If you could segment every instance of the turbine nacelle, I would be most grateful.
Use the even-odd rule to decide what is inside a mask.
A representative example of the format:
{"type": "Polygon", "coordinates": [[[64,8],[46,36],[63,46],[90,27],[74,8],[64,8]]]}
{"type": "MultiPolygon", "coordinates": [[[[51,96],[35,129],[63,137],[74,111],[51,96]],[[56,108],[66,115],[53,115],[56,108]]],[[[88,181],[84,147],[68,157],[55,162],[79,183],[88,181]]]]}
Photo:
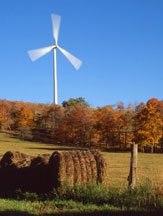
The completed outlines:
{"type": "Polygon", "coordinates": [[[55,44],[53,48],[54,49],[58,48],[58,45],[55,44]]]}

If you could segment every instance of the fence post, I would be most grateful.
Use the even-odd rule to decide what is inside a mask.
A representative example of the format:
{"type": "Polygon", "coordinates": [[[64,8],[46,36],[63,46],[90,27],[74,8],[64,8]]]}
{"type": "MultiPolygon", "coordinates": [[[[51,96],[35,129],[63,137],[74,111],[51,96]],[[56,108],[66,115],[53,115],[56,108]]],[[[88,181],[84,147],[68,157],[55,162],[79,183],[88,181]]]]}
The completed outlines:
{"type": "Polygon", "coordinates": [[[129,177],[128,175],[129,187],[131,187],[133,189],[136,185],[136,179],[137,163],[138,147],[138,145],[136,144],[132,144],[131,147],[131,157],[130,168],[129,177]]]}

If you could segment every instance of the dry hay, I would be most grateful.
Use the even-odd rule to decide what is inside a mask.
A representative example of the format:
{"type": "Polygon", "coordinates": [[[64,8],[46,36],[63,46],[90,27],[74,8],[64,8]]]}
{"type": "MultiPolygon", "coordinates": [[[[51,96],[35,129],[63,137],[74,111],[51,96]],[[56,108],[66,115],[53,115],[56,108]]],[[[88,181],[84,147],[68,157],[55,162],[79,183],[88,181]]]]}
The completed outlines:
{"type": "Polygon", "coordinates": [[[0,190],[7,191],[12,191],[19,188],[23,188],[26,187],[29,170],[28,168],[31,162],[31,159],[32,157],[23,153],[12,151],[7,151],[3,156],[0,162],[0,177],[1,175],[0,182],[0,190]]]}
{"type": "Polygon", "coordinates": [[[0,191],[12,191],[19,188],[24,191],[29,191],[33,192],[42,193],[50,191],[55,187],[56,188],[61,185],[67,181],[69,181],[70,186],[73,186],[75,183],[87,185],[91,183],[104,183],[106,179],[106,164],[104,159],[100,152],[96,151],[55,151],[51,156],[48,154],[44,155],[40,155],[36,157],[32,157],[28,155],[22,153],[16,152],[9,152],[5,153],[0,163],[0,191]]]}
{"type": "Polygon", "coordinates": [[[30,167],[34,169],[34,168],[41,167],[48,164],[50,156],[52,155],[48,154],[42,154],[44,155],[40,155],[36,157],[35,157],[31,160],[30,167]]]}
{"type": "Polygon", "coordinates": [[[26,167],[30,165],[32,157],[26,154],[14,151],[9,151],[5,153],[2,158],[0,162],[0,167],[3,168],[13,167],[17,168],[26,167]]]}
{"type": "Polygon", "coordinates": [[[55,151],[50,158],[49,163],[49,168],[52,176],[51,181],[51,183],[53,187],[57,187],[63,183],[68,180],[71,187],[72,186],[76,183],[87,185],[90,183],[105,183],[106,179],[106,164],[104,159],[100,152],[96,151],[66,151],[68,152],[55,151]]]}
{"type": "Polygon", "coordinates": [[[20,188],[21,190],[35,192],[43,192],[47,190],[46,188],[46,184],[48,176],[48,163],[50,156],[51,155],[43,155],[35,157],[30,156],[23,153],[11,151],[5,153],[0,162],[0,190],[3,191],[12,191],[20,188]]]}

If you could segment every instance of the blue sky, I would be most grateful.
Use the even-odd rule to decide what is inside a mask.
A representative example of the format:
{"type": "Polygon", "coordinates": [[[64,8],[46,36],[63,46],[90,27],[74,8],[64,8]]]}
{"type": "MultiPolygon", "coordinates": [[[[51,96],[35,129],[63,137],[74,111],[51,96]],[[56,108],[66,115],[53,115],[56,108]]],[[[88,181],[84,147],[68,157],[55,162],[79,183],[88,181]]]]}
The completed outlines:
{"type": "Polygon", "coordinates": [[[61,23],[59,35],[59,45],[83,61],[81,68],[77,72],[73,67],[61,53],[57,52],[58,96],[58,103],[61,104],[63,100],[68,100],[71,98],[84,97],[92,107],[116,104],[121,101],[127,105],[130,102],[134,103],[145,102],[149,99],[155,97],[162,101],[163,83],[163,0],[59,0],[1,0],[0,3],[0,75],[0,98],[10,100],[41,103],[53,103],[53,59],[52,52],[41,58],[35,62],[31,62],[26,50],[36,49],[54,44],[52,33],[51,13],[61,15],[61,23]]]}

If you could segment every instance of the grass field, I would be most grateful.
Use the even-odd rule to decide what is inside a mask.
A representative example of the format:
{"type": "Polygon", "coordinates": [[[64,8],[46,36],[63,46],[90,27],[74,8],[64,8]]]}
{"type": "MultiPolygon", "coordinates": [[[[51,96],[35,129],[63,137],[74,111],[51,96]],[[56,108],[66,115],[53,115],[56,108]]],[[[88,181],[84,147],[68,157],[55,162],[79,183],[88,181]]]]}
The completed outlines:
{"type": "MultiPolygon", "coordinates": [[[[147,205],[145,209],[137,207],[137,204],[130,208],[124,205],[118,204],[117,206],[116,195],[114,199],[115,199],[115,206],[114,204],[114,200],[111,206],[110,202],[105,204],[97,205],[90,202],[85,204],[81,202],[70,200],[54,200],[40,201],[36,199],[35,201],[26,200],[4,199],[0,198],[0,215],[13,216],[33,216],[46,215],[50,216],[59,215],[82,215],[86,216],[89,215],[97,216],[95,215],[125,216],[132,215],[139,216],[137,215],[149,216],[162,215],[162,209],[152,209],[152,212],[147,205]]],[[[129,173],[130,161],[130,153],[118,153],[102,152],[105,158],[108,165],[108,185],[112,188],[116,187],[117,189],[115,191],[118,195],[117,199],[125,203],[127,201],[129,204],[132,197],[126,195],[126,198],[124,198],[124,194],[120,190],[128,185],[127,178],[129,173]],[[120,196],[119,192],[122,194],[120,196]]],[[[80,149],[80,148],[61,146],[56,146],[52,144],[48,144],[36,142],[31,142],[23,141],[17,138],[10,134],[4,133],[0,133],[0,155],[2,156],[5,152],[10,151],[17,151],[25,153],[30,155],[47,154],[47,153],[52,154],[53,151],[58,150],[63,150],[80,149]]],[[[153,184],[158,185],[161,190],[159,191],[163,191],[163,154],[148,154],[138,153],[138,169],[137,173],[138,181],[141,184],[147,181],[149,178],[153,184]]],[[[157,205],[161,203],[161,206],[163,206],[163,201],[159,201],[157,205]]],[[[147,196],[145,200],[150,201],[147,196]]],[[[144,202],[144,197],[142,197],[142,202],[144,202]]],[[[137,200],[137,194],[134,199],[137,200]]],[[[134,202],[133,198],[131,203],[134,202]]],[[[150,198],[152,196],[149,194],[150,198]]]]}
{"type": "MultiPolygon", "coordinates": [[[[47,154],[47,153],[52,154],[53,151],[58,150],[65,150],[80,149],[80,148],[61,146],[56,146],[52,144],[48,144],[36,142],[23,141],[17,138],[12,135],[5,133],[0,133],[0,155],[2,155],[6,152],[10,150],[11,151],[17,151],[25,153],[30,155],[47,154]]],[[[117,187],[128,186],[127,178],[129,173],[130,161],[130,152],[118,153],[102,152],[105,158],[108,165],[108,185],[117,187]]],[[[137,172],[138,182],[143,182],[147,180],[145,179],[150,179],[154,184],[158,184],[159,186],[163,185],[163,154],[139,153],[138,156],[138,167],[137,172]]]]}
{"type": "MultiPolygon", "coordinates": [[[[138,156],[137,180],[138,183],[143,183],[149,179],[154,184],[156,184],[160,186],[163,185],[163,154],[139,153],[138,156]]],[[[130,162],[130,153],[107,153],[105,152],[103,153],[108,165],[108,181],[109,185],[114,186],[122,187],[123,186],[127,186],[128,182],[127,179],[129,174],[130,162]]]]}

